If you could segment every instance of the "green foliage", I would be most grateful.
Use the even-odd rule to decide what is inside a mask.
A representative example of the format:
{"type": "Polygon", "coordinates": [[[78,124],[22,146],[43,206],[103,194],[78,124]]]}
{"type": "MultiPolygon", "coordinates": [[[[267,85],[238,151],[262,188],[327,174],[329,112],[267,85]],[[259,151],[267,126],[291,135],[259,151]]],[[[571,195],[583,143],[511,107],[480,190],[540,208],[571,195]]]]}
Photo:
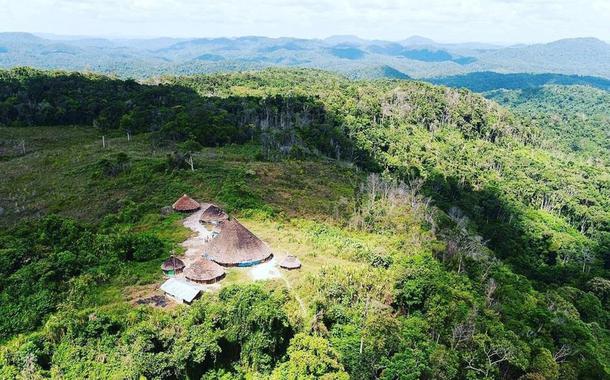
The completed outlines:
{"type": "MultiPolygon", "coordinates": [[[[102,128],[154,131],[131,141],[109,137],[110,147],[102,148],[93,133],[66,144],[34,141],[35,154],[9,155],[1,165],[14,185],[0,185],[21,206],[7,209],[11,220],[42,210],[77,215],[77,219],[50,215],[23,221],[0,233],[0,340],[0,369],[9,377],[122,378],[310,378],[459,379],[482,378],[607,378],[610,373],[608,263],[610,199],[606,165],[544,148],[543,129],[474,94],[419,83],[392,81],[353,81],[318,71],[294,70],[163,79],[163,85],[155,86],[63,74],[16,72],[7,75],[8,90],[39,106],[16,115],[20,107],[8,106],[7,120],[35,125],[43,120],[64,123],[69,119],[44,119],[41,93],[56,94],[60,101],[73,106],[75,115],[102,128]],[[208,292],[191,307],[163,310],[129,305],[119,295],[128,286],[157,282],[162,255],[185,237],[176,217],[159,211],[184,192],[219,203],[231,212],[270,221],[274,243],[297,250],[304,263],[302,271],[286,273],[286,281],[298,280],[287,290],[281,282],[222,287],[219,293],[208,292]],[[85,99],[93,87],[107,103],[89,112],[94,101],[85,99]],[[64,95],[36,87],[49,81],[66,90],[64,95]],[[304,316],[293,317],[295,304],[304,316]],[[363,171],[381,172],[367,178],[363,171]]],[[[33,134],[31,129],[6,128],[2,133],[33,134]]]]}
{"type": "Polygon", "coordinates": [[[583,86],[566,86],[551,85],[532,89],[499,90],[489,92],[484,95],[498,102],[531,119],[543,130],[548,141],[547,146],[555,149],[559,148],[566,153],[592,159],[603,159],[606,163],[610,162],[610,145],[608,145],[608,128],[610,124],[610,88],[600,89],[583,86]]]}
{"type": "Polygon", "coordinates": [[[148,261],[152,259],[160,257],[164,250],[164,246],[162,241],[154,235],[146,234],[124,234],[115,238],[113,250],[115,251],[119,259],[123,261],[148,261]]]}
{"type": "MultiPolygon", "coordinates": [[[[540,87],[551,85],[574,86],[578,85],[595,87],[604,90],[610,90],[610,80],[605,78],[586,76],[545,73],[540,74],[522,73],[501,73],[489,71],[483,72],[476,72],[460,75],[442,77],[429,79],[430,82],[435,84],[459,88],[467,88],[475,92],[490,92],[492,93],[496,90],[521,90],[537,92],[540,87]]],[[[499,91],[500,95],[505,92],[499,91]]]]}
{"type": "Polygon", "coordinates": [[[277,367],[272,374],[271,379],[284,380],[318,379],[331,380],[346,380],[350,378],[339,361],[336,351],[332,348],[327,340],[321,337],[311,336],[304,334],[297,334],[291,341],[287,352],[288,356],[288,360],[277,367]]]}
{"type": "MultiPolygon", "coordinates": [[[[16,373],[27,371],[46,377],[50,373],[71,378],[129,378],[142,376],[153,379],[200,377],[206,372],[215,373],[236,374],[232,361],[236,354],[241,366],[240,372],[261,371],[267,374],[285,352],[292,335],[281,307],[283,295],[269,292],[258,286],[248,286],[227,288],[218,296],[205,297],[191,309],[165,313],[146,309],[114,308],[103,310],[85,310],[78,312],[74,309],[68,309],[51,317],[40,334],[30,335],[27,340],[17,338],[1,348],[0,357],[0,366],[5,373],[16,373]],[[100,355],[105,358],[99,362],[100,355]]],[[[340,369],[340,364],[336,363],[328,369],[340,369]]]]}
{"type": "Polygon", "coordinates": [[[112,159],[103,159],[98,162],[99,167],[102,174],[106,176],[114,177],[129,170],[130,166],[130,160],[129,156],[125,153],[119,153],[112,159]]]}
{"type": "MultiPolygon", "coordinates": [[[[297,158],[305,157],[310,150],[320,151],[328,155],[335,154],[337,144],[347,145],[347,141],[333,123],[327,122],[322,103],[309,96],[279,95],[263,97],[251,96],[241,97],[233,96],[224,98],[198,95],[194,90],[181,83],[156,85],[139,84],[132,80],[122,81],[96,75],[58,72],[44,72],[26,68],[20,68],[7,71],[0,71],[0,82],[3,86],[0,95],[0,125],[92,125],[105,134],[120,128],[130,133],[145,132],[154,132],[154,137],[162,143],[179,142],[180,153],[196,151],[201,145],[213,146],[231,143],[243,143],[256,138],[262,141],[269,157],[276,152],[297,158]]],[[[103,169],[108,170],[109,163],[101,162],[103,169]]]]}
{"type": "Polygon", "coordinates": [[[253,285],[244,288],[232,287],[222,289],[219,295],[219,299],[225,306],[226,311],[223,320],[227,340],[238,345],[240,349],[240,361],[243,366],[258,371],[270,371],[275,360],[279,359],[285,350],[291,335],[291,329],[282,308],[284,294],[278,294],[269,295],[259,286],[253,285]]]}
{"type": "Polygon", "coordinates": [[[38,221],[23,224],[0,236],[0,262],[6,264],[1,267],[0,297],[2,301],[0,331],[0,339],[7,339],[16,333],[29,331],[38,326],[63,302],[74,303],[83,298],[84,287],[96,285],[97,281],[120,273],[123,261],[148,261],[159,258],[165,249],[165,242],[150,234],[134,233],[106,234],[84,226],[72,220],[54,215],[50,215],[38,221]]]}
{"type": "Polygon", "coordinates": [[[553,380],[559,378],[559,365],[555,361],[550,351],[546,349],[542,349],[536,355],[532,361],[530,371],[536,374],[539,374],[543,379],[553,380]]]}

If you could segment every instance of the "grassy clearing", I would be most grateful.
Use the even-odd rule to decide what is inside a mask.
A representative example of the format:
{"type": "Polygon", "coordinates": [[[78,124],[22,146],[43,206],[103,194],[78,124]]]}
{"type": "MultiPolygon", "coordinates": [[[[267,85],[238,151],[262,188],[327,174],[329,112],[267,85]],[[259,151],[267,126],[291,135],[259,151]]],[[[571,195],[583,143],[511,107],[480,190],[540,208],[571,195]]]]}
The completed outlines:
{"type": "Polygon", "coordinates": [[[195,172],[187,170],[171,171],[166,163],[170,148],[152,148],[146,135],[134,135],[129,143],[125,136],[107,137],[107,148],[102,148],[99,133],[91,128],[76,127],[0,128],[0,141],[23,139],[27,144],[40,145],[40,149],[15,157],[8,157],[0,163],[0,170],[5,178],[0,183],[0,205],[4,210],[0,225],[10,225],[24,218],[30,218],[53,212],[94,223],[108,214],[127,209],[139,220],[145,214],[158,213],[161,207],[171,204],[179,194],[188,193],[199,199],[212,200],[233,211],[241,211],[267,207],[274,211],[291,215],[327,217],[339,212],[335,206],[343,198],[352,198],[361,176],[356,170],[323,161],[299,161],[265,162],[256,160],[257,146],[232,146],[204,149],[195,156],[195,172]],[[114,161],[120,152],[128,156],[128,169],[114,176],[102,174],[101,160],[114,161]],[[52,141],[47,147],[41,141],[52,141]]]}
{"type": "MultiPolygon", "coordinates": [[[[0,140],[22,140],[32,149],[25,154],[5,155],[0,163],[0,170],[7,180],[0,182],[0,205],[4,210],[0,224],[9,227],[20,220],[50,213],[56,213],[90,223],[112,231],[150,232],[168,243],[168,248],[180,253],[180,245],[192,232],[183,226],[181,214],[162,215],[161,208],[171,204],[181,193],[188,193],[199,200],[215,202],[233,212],[243,223],[268,244],[280,259],[289,253],[298,256],[304,265],[302,270],[282,273],[294,289],[301,289],[300,284],[324,267],[366,265],[366,252],[392,249],[385,237],[349,232],[332,225],[352,211],[355,192],[363,176],[355,169],[326,160],[269,162],[257,160],[258,147],[254,145],[205,148],[195,156],[195,170],[169,170],[166,163],[170,148],[152,148],[146,135],[135,135],[129,143],[124,135],[106,137],[107,148],[102,148],[99,131],[84,127],[0,128],[0,140]],[[129,159],[128,169],[113,176],[103,174],[101,160],[114,161],[119,153],[125,153],[129,159]]],[[[161,282],[162,277],[159,267],[163,257],[143,263],[131,263],[122,268],[118,275],[105,280],[90,293],[87,304],[96,306],[118,303],[132,299],[144,286],[161,282]]],[[[251,282],[245,270],[235,268],[229,270],[222,286],[251,282]]],[[[297,294],[307,305],[307,294],[297,294]]],[[[283,281],[272,281],[284,286],[283,281]]]]}
{"type": "MultiPolygon", "coordinates": [[[[281,270],[283,277],[287,280],[294,295],[303,301],[307,314],[307,320],[311,319],[315,310],[310,301],[312,296],[310,283],[323,271],[348,270],[365,270],[370,267],[369,254],[373,252],[391,255],[396,253],[396,239],[373,233],[359,232],[340,228],[324,222],[300,218],[296,218],[288,220],[275,221],[256,219],[241,219],[242,223],[268,244],[279,260],[288,254],[297,256],[302,263],[302,269],[291,271],[281,270]],[[324,230],[328,233],[318,233],[324,230]]],[[[240,272],[229,272],[229,276],[223,281],[223,285],[247,281],[244,277],[245,271],[240,272]]]]}
{"type": "MultiPolygon", "coordinates": [[[[324,268],[365,268],[376,257],[390,257],[402,244],[394,237],[345,229],[339,225],[353,209],[355,192],[363,175],[353,168],[324,160],[267,162],[255,160],[259,147],[250,145],[204,149],[196,155],[194,172],[187,170],[170,171],[165,164],[169,149],[152,149],[145,135],[135,135],[129,143],[124,136],[108,137],[106,149],[102,148],[99,133],[91,128],[3,128],[0,132],[3,139],[24,139],[32,146],[41,146],[38,150],[0,162],[0,168],[9,180],[0,183],[0,193],[9,195],[10,200],[2,199],[5,210],[1,223],[9,226],[18,220],[54,212],[117,230],[151,233],[167,242],[169,248],[181,253],[180,245],[192,232],[183,226],[181,214],[162,215],[159,209],[172,203],[179,194],[188,193],[198,199],[217,203],[235,213],[244,224],[269,245],[279,260],[287,254],[297,255],[303,264],[302,270],[281,272],[311,314],[306,283],[324,268]],[[130,161],[130,169],[115,176],[102,175],[99,164],[102,159],[113,160],[118,153],[126,153],[130,161]]],[[[123,268],[119,275],[108,279],[92,291],[88,304],[99,305],[123,302],[134,298],[133,291],[162,281],[160,267],[163,257],[143,263],[131,263],[123,268]]],[[[221,285],[241,284],[251,282],[245,269],[231,268],[221,285]]],[[[284,285],[282,280],[273,280],[269,286],[284,285]]]]}

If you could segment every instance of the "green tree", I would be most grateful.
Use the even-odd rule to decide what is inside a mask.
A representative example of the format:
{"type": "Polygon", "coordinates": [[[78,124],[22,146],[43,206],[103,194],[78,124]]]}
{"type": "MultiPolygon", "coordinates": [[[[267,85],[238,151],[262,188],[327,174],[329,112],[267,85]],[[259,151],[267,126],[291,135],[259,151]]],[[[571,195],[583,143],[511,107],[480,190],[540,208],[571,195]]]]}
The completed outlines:
{"type": "Polygon", "coordinates": [[[305,380],[309,379],[338,380],[345,380],[349,379],[348,374],[343,370],[343,366],[340,364],[337,353],[330,345],[328,341],[321,337],[308,335],[301,333],[294,336],[288,348],[288,361],[280,364],[272,373],[271,378],[275,380],[305,380]]]}

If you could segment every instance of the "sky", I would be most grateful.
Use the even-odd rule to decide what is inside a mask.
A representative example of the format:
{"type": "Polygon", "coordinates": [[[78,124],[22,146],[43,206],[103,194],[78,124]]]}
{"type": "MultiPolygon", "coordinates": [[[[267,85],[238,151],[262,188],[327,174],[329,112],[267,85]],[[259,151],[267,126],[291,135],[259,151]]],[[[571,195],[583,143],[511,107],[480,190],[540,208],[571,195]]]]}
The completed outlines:
{"type": "Polygon", "coordinates": [[[610,0],[380,0],[376,1],[354,0],[0,0],[0,31],[112,37],[230,37],[250,35],[277,37],[323,38],[333,35],[355,35],[368,39],[401,40],[413,35],[420,35],[442,42],[460,42],[523,43],[543,42],[572,37],[595,37],[610,42],[610,0]]]}

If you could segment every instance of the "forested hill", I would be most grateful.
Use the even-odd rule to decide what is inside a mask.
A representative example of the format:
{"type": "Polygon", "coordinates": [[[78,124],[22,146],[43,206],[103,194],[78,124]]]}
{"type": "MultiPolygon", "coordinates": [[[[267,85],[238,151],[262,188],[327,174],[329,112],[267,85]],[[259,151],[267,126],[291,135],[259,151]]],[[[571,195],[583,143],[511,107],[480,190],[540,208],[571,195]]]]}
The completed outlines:
{"type": "Polygon", "coordinates": [[[610,90],[610,79],[590,76],[569,75],[546,73],[537,74],[527,73],[515,73],[479,72],[475,72],[466,74],[433,78],[428,79],[431,83],[459,88],[467,88],[476,92],[485,92],[502,89],[507,90],[516,90],[538,88],[548,85],[574,85],[589,86],[605,90],[610,90]]]}
{"type": "Polygon", "coordinates": [[[7,180],[0,182],[1,231],[0,236],[0,377],[236,378],[246,377],[356,379],[446,378],[598,379],[610,377],[610,170],[606,162],[546,148],[545,133],[536,122],[471,92],[406,80],[357,81],[323,71],[302,69],[163,78],[141,83],[85,74],[37,71],[24,68],[0,72],[0,168],[7,180]],[[230,273],[220,292],[207,294],[190,309],[163,310],[130,305],[129,296],[159,281],[158,265],[186,234],[177,223],[181,216],[158,213],[183,192],[220,204],[254,229],[274,249],[296,252],[304,261],[303,271],[289,275],[290,289],[281,281],[250,284],[230,273]]]}
{"type": "Polygon", "coordinates": [[[88,71],[116,75],[123,78],[148,78],[159,75],[182,75],[217,72],[252,70],[274,67],[316,68],[337,72],[356,78],[401,78],[406,77],[427,78],[487,71],[506,73],[550,73],[570,75],[585,75],[610,78],[610,44],[594,38],[582,38],[566,39],[543,44],[504,46],[483,43],[445,44],[422,38],[410,38],[400,41],[366,40],[352,36],[336,36],[325,39],[273,38],[258,36],[183,39],[167,38],[145,39],[116,39],[40,36],[24,33],[0,33],[0,68],[9,68],[26,65],[37,68],[88,71]]]}
{"type": "Polygon", "coordinates": [[[608,162],[610,149],[608,144],[610,127],[610,81],[603,78],[555,74],[528,74],[524,73],[508,74],[489,72],[478,72],[462,75],[435,78],[428,80],[432,83],[458,88],[467,88],[507,107],[524,118],[532,121],[544,134],[543,140],[547,147],[595,160],[602,159],[608,162]]]}
{"type": "Polygon", "coordinates": [[[585,158],[610,162],[610,92],[588,86],[568,86],[548,85],[543,87],[515,90],[499,90],[486,92],[484,95],[510,108],[515,112],[533,121],[544,132],[546,145],[585,158]]]}
{"type": "Polygon", "coordinates": [[[256,74],[233,74],[172,79],[169,83],[181,83],[203,95],[219,96],[276,94],[313,95],[323,103],[325,111],[333,117],[355,152],[344,156],[370,170],[384,171],[402,180],[425,178],[429,194],[448,211],[455,206],[479,223],[479,229],[499,253],[525,270],[553,274],[545,280],[553,281],[571,276],[559,276],[557,262],[568,261],[590,249],[597,250],[608,266],[607,248],[609,225],[608,177],[606,164],[595,164],[563,157],[539,147],[542,142],[541,132],[526,119],[517,117],[496,104],[466,91],[431,86],[422,83],[393,81],[371,82],[350,81],[321,72],[293,71],[266,71],[256,74]]]}

